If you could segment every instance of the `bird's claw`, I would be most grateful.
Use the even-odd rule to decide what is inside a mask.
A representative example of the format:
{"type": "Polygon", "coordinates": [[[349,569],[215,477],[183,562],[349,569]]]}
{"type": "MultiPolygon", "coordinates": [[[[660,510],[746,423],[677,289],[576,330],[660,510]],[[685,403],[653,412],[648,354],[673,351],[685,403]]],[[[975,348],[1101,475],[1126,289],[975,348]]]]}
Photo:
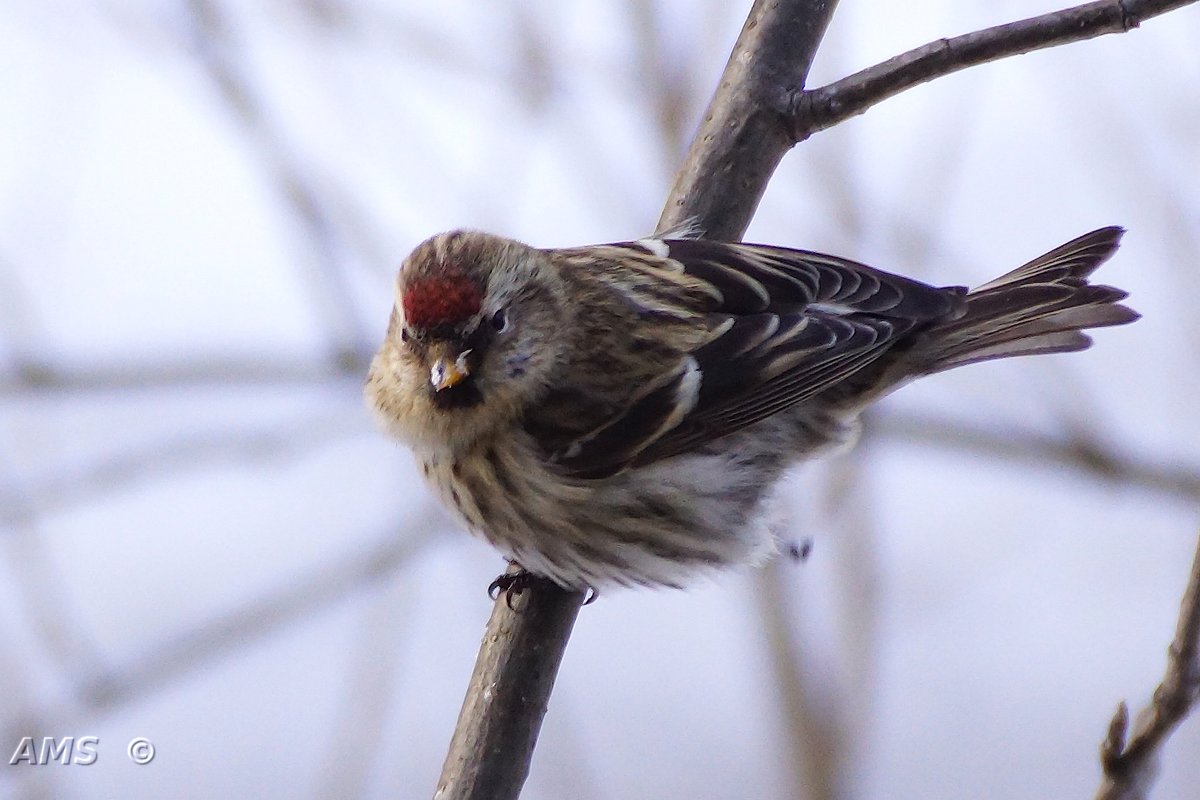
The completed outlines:
{"type": "Polygon", "coordinates": [[[498,576],[488,587],[488,595],[495,602],[503,592],[506,603],[511,610],[516,610],[512,600],[534,584],[541,578],[523,568],[513,572],[507,572],[498,576]]]}
{"type": "MultiPolygon", "coordinates": [[[[510,610],[515,610],[514,598],[544,578],[524,569],[518,570],[501,574],[489,584],[488,591],[489,598],[496,601],[502,593],[510,610]]],[[[599,596],[598,590],[587,586],[585,599],[583,605],[592,604],[599,596]]]]}

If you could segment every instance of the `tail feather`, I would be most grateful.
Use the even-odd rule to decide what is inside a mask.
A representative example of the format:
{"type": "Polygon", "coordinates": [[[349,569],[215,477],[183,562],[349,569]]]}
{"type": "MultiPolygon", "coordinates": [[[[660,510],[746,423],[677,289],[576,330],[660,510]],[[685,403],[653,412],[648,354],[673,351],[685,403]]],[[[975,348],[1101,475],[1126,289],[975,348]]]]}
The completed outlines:
{"type": "Polygon", "coordinates": [[[1124,324],[1136,320],[1139,314],[1119,303],[1128,293],[1113,287],[1089,284],[1086,279],[1116,250],[1124,230],[1110,226],[1081,236],[967,293],[963,314],[927,329],[912,352],[917,374],[929,374],[971,363],[1014,356],[1082,350],[1092,344],[1084,329],[1124,324]]]}
{"type": "Polygon", "coordinates": [[[999,343],[973,351],[968,358],[940,361],[937,366],[939,371],[968,364],[1015,355],[1030,355],[1069,352],[1087,349],[1092,343],[1091,337],[1077,330],[1068,330],[1024,338],[1019,353],[1015,353],[1008,342],[999,343]]]}
{"type": "Polygon", "coordinates": [[[1062,245],[999,277],[974,289],[973,293],[983,293],[1006,286],[1040,283],[1065,283],[1078,286],[1115,252],[1125,231],[1120,226],[1109,226],[1088,233],[1062,245]],[[1074,278],[1078,282],[1069,282],[1074,278]]]}

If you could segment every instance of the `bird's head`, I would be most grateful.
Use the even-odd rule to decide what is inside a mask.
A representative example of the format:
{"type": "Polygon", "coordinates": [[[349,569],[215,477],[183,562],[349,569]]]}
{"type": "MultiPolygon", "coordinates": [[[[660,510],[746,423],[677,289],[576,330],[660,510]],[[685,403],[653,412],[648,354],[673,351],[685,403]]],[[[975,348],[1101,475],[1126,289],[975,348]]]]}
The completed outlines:
{"type": "Polygon", "coordinates": [[[560,330],[564,315],[560,280],[545,253],[517,242],[477,232],[457,231],[437,235],[422,243],[407,257],[398,274],[396,301],[386,338],[372,365],[367,387],[368,399],[392,429],[408,438],[421,438],[405,428],[428,427],[423,435],[469,437],[512,417],[544,390],[561,348],[560,330]]]}

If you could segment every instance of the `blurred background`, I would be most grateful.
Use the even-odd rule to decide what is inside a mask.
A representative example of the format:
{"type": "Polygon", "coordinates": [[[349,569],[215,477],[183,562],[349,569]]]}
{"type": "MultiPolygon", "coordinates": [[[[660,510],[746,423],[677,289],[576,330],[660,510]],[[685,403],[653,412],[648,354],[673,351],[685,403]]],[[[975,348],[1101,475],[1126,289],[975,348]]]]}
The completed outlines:
{"type": "MultiPolygon", "coordinates": [[[[473,226],[548,247],[625,239],[651,232],[682,154],[740,29],[749,1],[409,2],[330,0],[145,0],[88,2],[16,0],[0,8],[0,751],[0,798],[174,797],[423,798],[433,791],[490,606],[484,591],[503,561],[461,531],[429,498],[406,451],[377,433],[359,395],[367,361],[387,325],[395,267],[414,245],[437,230],[473,226]],[[24,736],[99,737],[93,766],[8,764],[24,736]],[[124,752],[134,736],[153,741],[157,758],[139,767],[124,752]]],[[[1099,783],[1098,747],[1119,699],[1141,708],[1160,679],[1197,533],[1200,475],[1197,358],[1200,353],[1200,59],[1194,46],[1200,7],[1150,20],[1139,30],[975,68],[910,91],[800,145],[780,167],[746,239],[832,252],[941,284],[978,284],[1083,232],[1115,222],[1130,231],[1101,280],[1130,290],[1140,323],[1099,332],[1090,352],[971,367],[911,386],[880,405],[858,450],[802,469],[786,491],[788,529],[814,545],[810,559],[727,575],[687,592],[611,590],[580,614],[523,797],[1089,798],[1099,783]]],[[[845,0],[835,17],[809,83],[815,87],[927,41],[1056,9],[1049,1],[884,3],[845,0]]],[[[1155,798],[1195,798],[1200,790],[1200,721],[1191,719],[1170,742],[1155,798]]]]}

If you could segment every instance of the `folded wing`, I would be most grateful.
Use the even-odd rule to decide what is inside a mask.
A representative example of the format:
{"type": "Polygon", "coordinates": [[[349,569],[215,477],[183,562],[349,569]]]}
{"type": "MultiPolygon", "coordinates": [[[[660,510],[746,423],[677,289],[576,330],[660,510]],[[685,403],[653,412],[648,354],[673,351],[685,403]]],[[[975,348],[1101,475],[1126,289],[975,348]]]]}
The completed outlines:
{"type": "Polygon", "coordinates": [[[549,397],[547,407],[557,411],[531,415],[527,428],[559,470],[578,478],[600,478],[688,451],[808,399],[849,377],[891,349],[911,331],[963,313],[965,289],[934,287],[829,255],[774,247],[693,240],[656,240],[610,246],[615,264],[625,257],[702,280],[713,290],[696,296],[709,298],[704,307],[688,309],[702,314],[711,334],[704,343],[681,355],[673,368],[647,387],[631,387],[628,402],[588,421],[589,429],[580,433],[578,417],[567,427],[547,423],[547,419],[562,413],[570,391],[549,397]]]}

